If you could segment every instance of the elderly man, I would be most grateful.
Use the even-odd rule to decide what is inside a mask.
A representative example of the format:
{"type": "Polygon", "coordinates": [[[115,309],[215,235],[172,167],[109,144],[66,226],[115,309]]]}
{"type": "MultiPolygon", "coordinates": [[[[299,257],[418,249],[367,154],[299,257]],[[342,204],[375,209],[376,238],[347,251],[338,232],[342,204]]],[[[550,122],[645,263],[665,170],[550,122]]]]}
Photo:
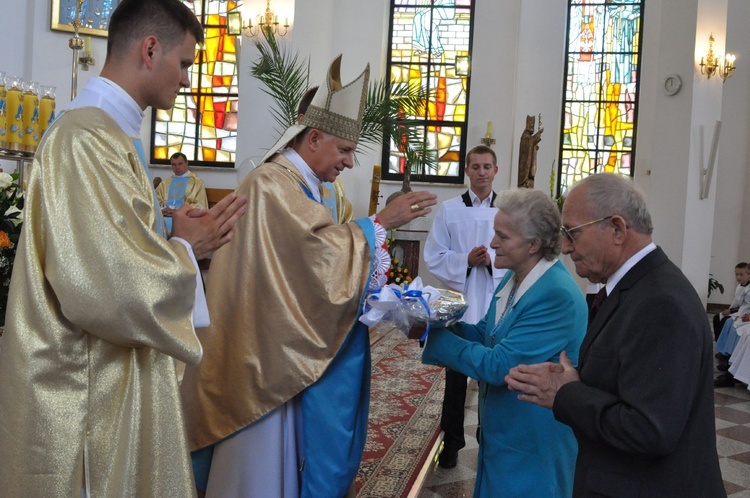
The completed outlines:
{"type": "Polygon", "coordinates": [[[174,213],[174,237],[167,241],[139,136],[145,108],[170,109],[179,89],[189,86],[188,71],[204,33],[193,12],[178,0],[123,0],[111,16],[106,60],[100,77],[91,78],[67,110],[49,128],[34,159],[29,182],[23,231],[15,262],[0,367],[0,494],[11,497],[138,496],[193,496],[194,490],[173,359],[196,364],[203,351],[192,324],[207,325],[196,261],[231,239],[233,225],[244,210],[244,200],[232,195],[208,212],[184,206],[174,213]]]}
{"type": "MultiPolygon", "coordinates": [[[[335,221],[339,223],[347,223],[353,220],[353,208],[351,203],[346,196],[343,183],[338,177],[332,182],[323,182],[320,190],[321,200],[324,205],[328,208],[335,221]]],[[[313,98],[317,91],[318,87],[314,86],[307,90],[300,100],[297,110],[299,124],[301,122],[313,98]]]]}
{"type": "Polygon", "coordinates": [[[604,285],[592,306],[590,323],[580,351],[578,369],[562,354],[559,364],[518,365],[505,379],[511,389],[521,392],[519,399],[552,409],[556,419],[572,427],[579,445],[573,496],[585,496],[725,496],[716,449],[712,377],[712,338],[702,303],[686,277],[651,240],[652,222],[643,197],[630,181],[612,174],[598,174],[585,178],[571,189],[563,206],[563,252],[570,255],[579,276],[604,285]]]}
{"type": "Polygon", "coordinates": [[[197,368],[187,368],[182,388],[189,438],[194,455],[197,485],[206,487],[206,496],[341,497],[351,492],[366,438],[370,375],[369,338],[367,328],[357,320],[366,293],[383,285],[390,260],[384,247],[386,231],[430,212],[436,196],[427,192],[413,192],[399,197],[375,216],[339,225],[321,201],[321,183],[334,181],[342,171],[353,167],[353,156],[359,136],[369,67],[348,86],[340,83],[340,57],[335,59],[300,124],[291,126],[269,152],[270,157],[244,179],[238,189],[252,200],[249,214],[238,227],[239,235],[213,258],[207,287],[210,312],[218,318],[201,338],[207,355],[197,368]],[[276,155],[276,150],[292,140],[293,146],[276,155]]]}
{"type": "MultiPolygon", "coordinates": [[[[464,294],[469,307],[461,320],[474,325],[484,316],[497,286],[506,272],[502,269],[493,268],[494,252],[489,246],[494,234],[493,224],[497,210],[493,205],[497,195],[493,190],[493,181],[498,170],[496,153],[484,144],[471,149],[466,156],[466,174],[470,182],[470,188],[462,195],[442,203],[436,215],[424,249],[424,259],[429,271],[447,287],[464,294]]],[[[441,428],[444,432],[444,446],[439,458],[439,465],[444,468],[456,467],[458,451],[465,446],[464,429],[464,415],[467,386],[467,375],[446,368],[445,391],[441,416],[441,428]]]]}

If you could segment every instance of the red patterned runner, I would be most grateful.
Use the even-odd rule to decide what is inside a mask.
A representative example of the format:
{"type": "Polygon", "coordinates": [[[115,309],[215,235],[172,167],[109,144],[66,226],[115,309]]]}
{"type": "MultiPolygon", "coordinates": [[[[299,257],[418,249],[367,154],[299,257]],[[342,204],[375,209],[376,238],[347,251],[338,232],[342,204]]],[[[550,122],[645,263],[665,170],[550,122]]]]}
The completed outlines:
{"type": "Polygon", "coordinates": [[[372,345],[372,381],[370,411],[366,446],[356,481],[357,498],[406,497],[440,432],[439,425],[444,386],[443,368],[420,364],[421,352],[417,341],[409,340],[397,332],[392,332],[372,345]]]}

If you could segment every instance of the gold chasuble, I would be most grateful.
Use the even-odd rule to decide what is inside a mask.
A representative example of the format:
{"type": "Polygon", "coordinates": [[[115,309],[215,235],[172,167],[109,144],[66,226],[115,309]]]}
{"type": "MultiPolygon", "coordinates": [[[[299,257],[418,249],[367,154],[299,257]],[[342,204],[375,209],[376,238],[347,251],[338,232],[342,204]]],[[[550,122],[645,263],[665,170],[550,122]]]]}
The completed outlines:
{"type": "MultiPolygon", "coordinates": [[[[189,178],[183,201],[194,208],[208,209],[208,204],[204,181],[192,172],[188,172],[189,178]]],[[[169,196],[170,187],[172,180],[177,177],[173,176],[161,182],[156,189],[157,197],[160,205],[164,207],[169,196]]]]}
{"type": "Polygon", "coordinates": [[[31,169],[25,208],[25,221],[13,272],[8,315],[0,360],[0,495],[10,497],[80,497],[84,487],[92,497],[189,497],[195,494],[182,417],[173,357],[193,365],[201,359],[201,347],[192,328],[191,313],[196,276],[187,250],[178,242],[168,242],[157,233],[153,188],[131,139],[104,110],[85,107],[64,112],[46,133],[31,169]]]}
{"type": "Polygon", "coordinates": [[[356,222],[338,225],[326,207],[309,198],[301,187],[309,188],[296,168],[283,155],[277,155],[248,174],[236,191],[249,198],[247,214],[238,222],[238,230],[231,242],[217,251],[213,257],[207,283],[207,299],[212,320],[210,328],[198,330],[206,354],[198,367],[187,367],[181,388],[190,448],[194,450],[210,445],[242,429],[289,400],[319,379],[341,346],[355,322],[360,300],[367,286],[370,273],[371,255],[365,234],[356,222]]]}

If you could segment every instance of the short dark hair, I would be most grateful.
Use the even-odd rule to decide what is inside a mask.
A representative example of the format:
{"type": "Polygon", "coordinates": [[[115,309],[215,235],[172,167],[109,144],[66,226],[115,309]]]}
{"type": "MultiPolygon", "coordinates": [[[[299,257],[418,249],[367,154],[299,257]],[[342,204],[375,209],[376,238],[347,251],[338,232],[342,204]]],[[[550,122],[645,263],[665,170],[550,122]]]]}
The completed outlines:
{"type": "Polygon", "coordinates": [[[307,90],[307,91],[302,97],[299,102],[297,109],[297,116],[305,114],[317,91],[319,86],[314,86],[307,90]]]}
{"type": "Polygon", "coordinates": [[[744,262],[739,262],[735,267],[735,269],[744,269],[748,268],[748,263],[744,262]]]}
{"type": "Polygon", "coordinates": [[[185,162],[188,162],[187,158],[185,154],[181,152],[176,152],[170,156],[170,161],[174,160],[181,157],[185,162]]]}
{"type": "Polygon", "coordinates": [[[195,14],[181,0],[123,0],[117,7],[111,17],[108,30],[107,51],[107,60],[112,55],[121,55],[136,41],[151,35],[156,37],[167,51],[183,42],[186,33],[192,34],[198,43],[202,43],[204,39],[203,29],[195,14]]]}
{"type": "Polygon", "coordinates": [[[466,166],[470,165],[470,156],[473,154],[491,154],[493,160],[493,164],[497,167],[497,157],[495,152],[489,147],[485,145],[478,145],[469,150],[466,156],[466,166]]]}

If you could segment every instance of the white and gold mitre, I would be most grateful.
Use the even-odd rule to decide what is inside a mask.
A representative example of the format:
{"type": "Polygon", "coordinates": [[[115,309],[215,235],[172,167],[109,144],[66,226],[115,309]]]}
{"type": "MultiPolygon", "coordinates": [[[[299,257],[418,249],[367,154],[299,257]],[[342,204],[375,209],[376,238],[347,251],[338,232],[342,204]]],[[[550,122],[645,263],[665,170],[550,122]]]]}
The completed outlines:
{"type": "Polygon", "coordinates": [[[335,136],[357,143],[360,136],[370,70],[369,63],[362,73],[350,83],[344,86],[341,81],[340,71],[342,55],[338,55],[333,61],[329,67],[325,80],[319,87],[310,105],[304,115],[301,123],[289,127],[261,161],[265,162],[271,155],[288,143],[306,128],[315,128],[335,136]]]}
{"type": "Polygon", "coordinates": [[[339,55],[330,65],[325,82],[320,86],[302,119],[301,124],[305,126],[319,129],[325,132],[356,143],[359,139],[366,96],[366,91],[369,79],[369,64],[357,78],[344,87],[341,82],[340,71],[342,55],[339,55]]]}

